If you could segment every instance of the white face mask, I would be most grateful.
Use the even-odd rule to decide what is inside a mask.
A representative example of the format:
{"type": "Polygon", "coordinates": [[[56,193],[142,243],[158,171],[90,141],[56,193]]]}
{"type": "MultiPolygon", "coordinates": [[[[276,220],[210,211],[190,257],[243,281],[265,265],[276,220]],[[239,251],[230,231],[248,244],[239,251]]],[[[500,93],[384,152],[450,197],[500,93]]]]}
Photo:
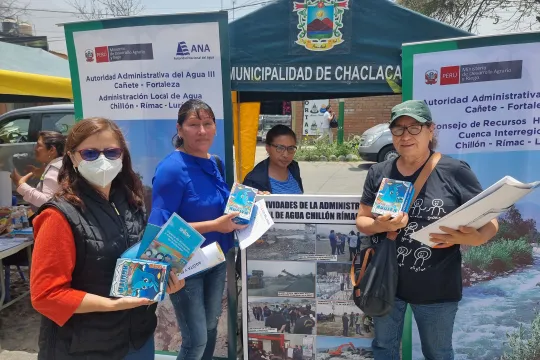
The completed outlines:
{"type": "Polygon", "coordinates": [[[102,153],[96,160],[92,161],[81,160],[77,168],[79,173],[90,183],[96,186],[103,188],[109,185],[116,177],[120,172],[122,168],[122,158],[114,160],[108,160],[102,153]]]}

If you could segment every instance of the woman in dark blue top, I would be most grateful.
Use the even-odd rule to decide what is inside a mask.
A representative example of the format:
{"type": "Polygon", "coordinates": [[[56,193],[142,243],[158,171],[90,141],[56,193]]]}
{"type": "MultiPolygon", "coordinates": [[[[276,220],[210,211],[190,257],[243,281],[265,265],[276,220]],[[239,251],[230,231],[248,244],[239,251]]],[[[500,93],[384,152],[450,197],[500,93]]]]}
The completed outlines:
{"type": "MultiPolygon", "coordinates": [[[[225,254],[234,246],[232,231],[243,228],[232,221],[237,214],[222,215],[230,192],[222,176],[215,160],[208,152],[216,134],[215,117],[211,108],[205,103],[199,100],[189,100],[181,106],[178,113],[176,150],[167,156],[157,167],[153,181],[152,211],[148,222],[160,226],[175,212],[202,234],[206,239],[202,247],[217,241],[225,254]]],[[[223,263],[207,271],[188,277],[182,290],[170,296],[175,312],[182,336],[182,344],[177,360],[212,360],[217,336],[217,326],[222,309],[221,305],[227,266],[223,263]]]]}

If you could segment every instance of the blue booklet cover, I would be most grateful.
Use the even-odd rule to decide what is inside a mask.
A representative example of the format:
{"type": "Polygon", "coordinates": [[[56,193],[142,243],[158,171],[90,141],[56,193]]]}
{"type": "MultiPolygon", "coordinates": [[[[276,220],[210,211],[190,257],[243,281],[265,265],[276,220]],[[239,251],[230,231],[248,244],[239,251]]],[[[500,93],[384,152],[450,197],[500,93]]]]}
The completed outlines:
{"type": "Polygon", "coordinates": [[[155,301],[160,301],[164,299],[166,292],[170,268],[170,264],[139,259],[129,259],[121,258],[117,260],[113,280],[110,292],[110,296],[115,297],[131,297],[146,298],[155,301]]]}
{"type": "Polygon", "coordinates": [[[396,216],[399,212],[408,212],[412,198],[414,194],[414,188],[413,184],[409,182],[383,178],[378,192],[372,208],[372,213],[376,215],[384,215],[389,213],[392,217],[396,216]]]}
{"type": "Polygon", "coordinates": [[[249,224],[252,217],[252,213],[254,206],[256,195],[257,197],[258,190],[241,184],[235,183],[232,189],[229,197],[227,203],[224,213],[227,214],[237,212],[241,213],[232,220],[236,223],[244,225],[249,224]]]}
{"type": "Polygon", "coordinates": [[[155,225],[145,230],[138,252],[140,258],[150,260],[169,263],[176,273],[180,273],[187,264],[193,255],[201,246],[205,238],[178,215],[175,212],[169,219],[160,229],[154,237],[155,225]]]}

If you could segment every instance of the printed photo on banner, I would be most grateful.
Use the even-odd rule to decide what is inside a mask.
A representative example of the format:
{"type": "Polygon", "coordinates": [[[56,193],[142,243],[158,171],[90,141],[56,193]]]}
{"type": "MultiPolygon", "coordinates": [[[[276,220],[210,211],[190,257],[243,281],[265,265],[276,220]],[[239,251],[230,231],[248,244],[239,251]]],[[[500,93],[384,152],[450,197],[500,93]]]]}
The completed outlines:
{"type": "Polygon", "coordinates": [[[248,331],[254,333],[282,333],[312,335],[316,335],[316,304],[314,299],[286,298],[270,298],[250,297],[248,304],[248,331]]]}
{"type": "Polygon", "coordinates": [[[317,336],[316,343],[316,360],[340,360],[344,359],[351,360],[370,360],[374,359],[373,352],[371,346],[372,339],[345,338],[339,337],[335,337],[317,336]]]}
{"type": "Polygon", "coordinates": [[[329,104],[329,99],[323,100],[308,100],[304,101],[303,120],[303,135],[320,135],[324,126],[326,108],[329,104]]]}
{"type": "Polygon", "coordinates": [[[355,225],[344,225],[318,224],[316,228],[316,236],[317,240],[316,245],[316,252],[318,260],[325,261],[331,261],[344,262],[351,261],[359,248],[359,235],[361,235],[357,230],[355,225]]]}
{"type": "Polygon", "coordinates": [[[317,300],[339,300],[343,301],[348,300],[352,300],[352,290],[353,290],[350,278],[351,263],[332,263],[334,262],[323,263],[319,262],[317,265],[317,284],[316,282],[317,296],[317,300]]]}
{"type": "Polygon", "coordinates": [[[315,263],[305,262],[279,261],[261,261],[251,260],[247,262],[248,279],[247,280],[248,296],[281,297],[315,298],[315,263]]]}
{"type": "Polygon", "coordinates": [[[285,334],[260,334],[250,333],[248,336],[248,360],[274,359],[311,360],[315,360],[314,336],[309,336],[285,334]]]}
{"type": "Polygon", "coordinates": [[[269,231],[247,249],[246,250],[248,260],[313,260],[315,257],[315,226],[310,224],[284,224],[278,223],[271,227],[269,231]]]}
{"type": "Polygon", "coordinates": [[[373,319],[365,314],[351,301],[317,300],[317,335],[338,336],[364,338],[373,338],[374,334],[373,319]]]}

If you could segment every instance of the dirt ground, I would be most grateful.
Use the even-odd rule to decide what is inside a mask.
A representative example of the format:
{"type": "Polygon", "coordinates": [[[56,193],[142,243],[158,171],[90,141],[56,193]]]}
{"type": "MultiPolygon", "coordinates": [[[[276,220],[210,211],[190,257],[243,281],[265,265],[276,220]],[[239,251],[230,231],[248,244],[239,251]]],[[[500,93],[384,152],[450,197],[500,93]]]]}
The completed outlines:
{"type": "MultiPolygon", "coordinates": [[[[37,359],[39,330],[41,316],[32,308],[29,295],[28,296],[0,312],[0,355],[0,360],[8,359],[21,360],[28,358],[16,353],[8,353],[12,351],[35,354],[37,359]]],[[[164,351],[177,352],[181,343],[181,336],[170,300],[166,299],[158,306],[158,325],[155,338],[156,350],[164,351]]],[[[227,357],[227,322],[228,306],[225,296],[222,303],[223,309],[218,326],[218,337],[214,356],[227,357]]],[[[29,289],[28,282],[23,282],[13,266],[11,276],[11,293],[13,297],[29,289]]],[[[28,280],[27,271],[25,276],[28,280]]]]}
{"type": "Polygon", "coordinates": [[[300,255],[315,255],[315,236],[306,234],[304,230],[292,230],[276,229],[275,231],[271,231],[266,234],[266,240],[252,245],[247,250],[247,260],[298,260],[300,255]]]}

